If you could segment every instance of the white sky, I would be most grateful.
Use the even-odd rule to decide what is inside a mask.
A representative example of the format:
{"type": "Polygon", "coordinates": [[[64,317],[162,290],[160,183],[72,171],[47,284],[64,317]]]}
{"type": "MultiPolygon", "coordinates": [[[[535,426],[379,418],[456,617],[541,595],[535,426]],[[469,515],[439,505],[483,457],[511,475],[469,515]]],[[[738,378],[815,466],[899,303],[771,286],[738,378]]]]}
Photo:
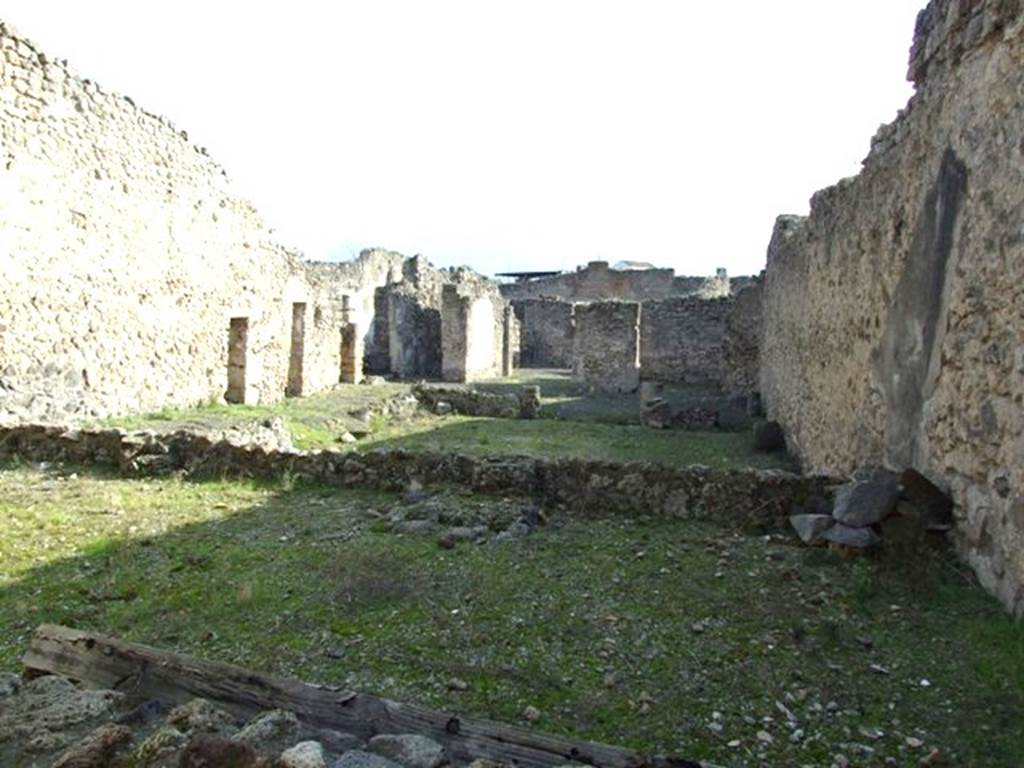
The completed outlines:
{"type": "Polygon", "coordinates": [[[616,0],[293,0],[289,2],[6,0],[0,14],[52,55],[68,59],[77,72],[175,122],[225,166],[241,194],[251,199],[284,243],[302,248],[310,258],[345,258],[372,244],[426,256],[438,266],[469,264],[481,271],[570,268],[594,258],[644,260],[688,274],[705,274],[722,265],[733,275],[760,271],[776,214],[805,212],[812,192],[857,172],[878,124],[891,121],[912,92],[904,77],[915,16],[926,0],[616,0]]]}

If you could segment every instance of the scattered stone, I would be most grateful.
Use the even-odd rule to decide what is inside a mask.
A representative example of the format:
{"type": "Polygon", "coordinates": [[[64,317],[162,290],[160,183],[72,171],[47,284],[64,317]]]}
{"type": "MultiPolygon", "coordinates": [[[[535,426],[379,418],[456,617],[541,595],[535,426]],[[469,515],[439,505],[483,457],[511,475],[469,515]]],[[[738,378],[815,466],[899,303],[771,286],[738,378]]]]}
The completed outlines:
{"type": "Polygon", "coordinates": [[[894,512],[899,494],[899,483],[895,475],[883,470],[878,470],[867,479],[853,481],[839,488],[836,493],[833,516],[838,522],[850,527],[861,528],[879,523],[894,512]]]}
{"type": "Polygon", "coordinates": [[[296,743],[301,737],[301,726],[294,713],[286,710],[277,709],[265,712],[252,719],[239,731],[235,737],[238,741],[250,745],[256,749],[269,752],[279,752],[296,743]]]}
{"type": "Polygon", "coordinates": [[[168,707],[162,701],[155,699],[151,699],[146,701],[131,709],[121,714],[116,718],[116,722],[127,725],[138,724],[148,724],[163,719],[168,713],[168,707]]]}
{"type": "Polygon", "coordinates": [[[371,738],[367,746],[367,750],[396,762],[408,768],[437,768],[447,761],[447,754],[443,746],[429,738],[418,734],[383,734],[371,738]]]}
{"type": "Polygon", "coordinates": [[[21,686],[21,678],[17,675],[9,673],[4,673],[0,675],[0,701],[16,694],[21,686]]]}
{"type": "Polygon", "coordinates": [[[235,722],[234,718],[205,699],[198,698],[171,710],[167,718],[167,724],[189,736],[204,734],[220,734],[233,732],[235,722]]]}
{"type": "Polygon", "coordinates": [[[673,414],[672,409],[669,403],[663,399],[659,398],[655,398],[642,404],[641,415],[641,423],[646,426],[658,429],[665,429],[671,426],[673,414]]]}
{"type": "Polygon", "coordinates": [[[327,768],[321,743],[314,741],[303,741],[281,753],[280,762],[283,768],[327,768]]]}
{"type": "Polygon", "coordinates": [[[76,745],[59,757],[53,764],[53,768],[102,768],[110,764],[116,755],[127,747],[133,739],[130,729],[123,725],[105,724],[94,731],[76,745]]]}
{"type": "Polygon", "coordinates": [[[758,741],[764,744],[769,745],[773,743],[774,739],[771,734],[764,730],[757,731],[756,737],[758,741]]]}
{"type": "Polygon", "coordinates": [[[265,763],[250,745],[220,736],[210,735],[201,735],[195,737],[189,742],[181,756],[178,768],[263,768],[265,763]]]}
{"type": "Polygon", "coordinates": [[[814,514],[799,514],[790,516],[789,521],[801,540],[806,544],[814,546],[826,544],[824,534],[836,523],[832,515],[814,514]]]}
{"type": "Polygon", "coordinates": [[[541,718],[541,713],[539,709],[531,705],[526,707],[523,711],[523,715],[524,719],[531,723],[537,723],[541,718]]]}
{"type": "Polygon", "coordinates": [[[333,754],[342,754],[350,750],[356,750],[363,747],[363,741],[358,737],[352,734],[330,729],[316,730],[316,738],[321,744],[326,752],[333,754]]]}
{"type": "Polygon", "coordinates": [[[401,765],[381,755],[361,750],[351,750],[346,752],[337,760],[332,764],[331,768],[404,768],[401,765]]]}
{"type": "Polygon", "coordinates": [[[351,444],[357,442],[357,438],[349,431],[345,431],[339,436],[338,441],[347,444],[351,444]]]}
{"type": "Polygon", "coordinates": [[[416,519],[412,520],[399,520],[392,525],[392,532],[395,533],[417,535],[433,535],[438,533],[441,528],[440,524],[433,520],[425,519],[416,519]]]}
{"type": "Polygon", "coordinates": [[[460,678],[451,678],[447,683],[446,688],[451,691],[463,691],[468,690],[469,684],[460,678]]]}
{"type": "Polygon", "coordinates": [[[824,533],[823,537],[827,542],[845,547],[861,550],[868,550],[877,547],[882,541],[872,528],[863,528],[851,527],[838,522],[824,533]]]}
{"type": "Polygon", "coordinates": [[[164,726],[155,731],[133,750],[127,761],[129,765],[147,766],[165,764],[175,757],[186,747],[188,740],[185,734],[172,726],[164,726]]]}
{"type": "Polygon", "coordinates": [[[905,742],[907,746],[914,749],[918,749],[924,746],[924,742],[920,739],[912,736],[905,737],[905,742]]]}

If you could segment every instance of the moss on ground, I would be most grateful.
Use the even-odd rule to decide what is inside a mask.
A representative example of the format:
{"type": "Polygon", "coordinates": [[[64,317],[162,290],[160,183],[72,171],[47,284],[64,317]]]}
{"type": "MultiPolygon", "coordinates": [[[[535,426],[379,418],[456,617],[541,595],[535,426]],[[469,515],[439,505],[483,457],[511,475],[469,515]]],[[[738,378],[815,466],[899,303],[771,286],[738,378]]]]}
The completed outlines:
{"type": "MultiPolygon", "coordinates": [[[[788,536],[750,538],[708,523],[662,519],[570,518],[553,509],[550,525],[523,539],[443,549],[432,539],[388,534],[382,515],[403,505],[400,496],[292,484],[190,483],[175,479],[128,480],[70,469],[10,467],[0,472],[0,666],[14,670],[35,625],[56,621],[214,659],[515,723],[528,705],[541,710],[540,729],[731,765],[827,765],[841,752],[855,765],[912,765],[937,747],[951,765],[1012,766],[1024,751],[1024,624],[1014,622],[956,566],[942,557],[903,565],[841,560],[827,552],[798,547],[788,536]]],[[[452,494],[447,501],[467,517],[493,500],[452,494]]]]}

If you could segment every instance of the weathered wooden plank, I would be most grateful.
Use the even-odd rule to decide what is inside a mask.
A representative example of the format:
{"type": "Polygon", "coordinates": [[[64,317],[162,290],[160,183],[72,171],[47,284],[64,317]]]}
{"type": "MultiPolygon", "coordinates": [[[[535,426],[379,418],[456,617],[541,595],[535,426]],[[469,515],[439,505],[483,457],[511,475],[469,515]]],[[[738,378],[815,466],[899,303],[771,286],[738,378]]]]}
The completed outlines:
{"type": "Polygon", "coordinates": [[[248,718],[261,711],[277,708],[287,709],[312,726],[346,731],[365,739],[380,733],[418,733],[442,743],[458,761],[488,758],[528,768],[551,768],[571,761],[609,768],[699,768],[699,764],[677,758],[644,755],[632,750],[595,743],[535,733],[522,728],[480,719],[474,719],[354,692],[302,683],[216,662],[212,662],[57,625],[42,625],[37,629],[22,662],[30,672],[60,674],[91,687],[119,690],[134,696],[177,704],[196,697],[206,698],[239,718],[248,718]]]}

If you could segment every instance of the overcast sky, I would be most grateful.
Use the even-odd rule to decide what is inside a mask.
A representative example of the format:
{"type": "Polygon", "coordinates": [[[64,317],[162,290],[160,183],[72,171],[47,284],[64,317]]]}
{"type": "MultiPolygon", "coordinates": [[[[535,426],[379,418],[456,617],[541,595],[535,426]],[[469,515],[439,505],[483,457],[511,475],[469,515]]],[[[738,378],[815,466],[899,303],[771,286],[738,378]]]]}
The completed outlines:
{"type": "Polygon", "coordinates": [[[688,274],[706,274],[723,265],[734,275],[760,271],[775,215],[805,212],[812,192],[857,172],[879,124],[891,121],[912,93],[904,78],[915,16],[925,0],[737,0],[711,3],[692,0],[394,0],[255,2],[5,0],[0,13],[50,54],[68,59],[77,72],[175,122],[225,166],[241,194],[251,199],[282,240],[314,258],[344,258],[374,245],[425,255],[438,266],[469,264],[482,271],[570,268],[589,260],[644,260],[688,274]]]}

